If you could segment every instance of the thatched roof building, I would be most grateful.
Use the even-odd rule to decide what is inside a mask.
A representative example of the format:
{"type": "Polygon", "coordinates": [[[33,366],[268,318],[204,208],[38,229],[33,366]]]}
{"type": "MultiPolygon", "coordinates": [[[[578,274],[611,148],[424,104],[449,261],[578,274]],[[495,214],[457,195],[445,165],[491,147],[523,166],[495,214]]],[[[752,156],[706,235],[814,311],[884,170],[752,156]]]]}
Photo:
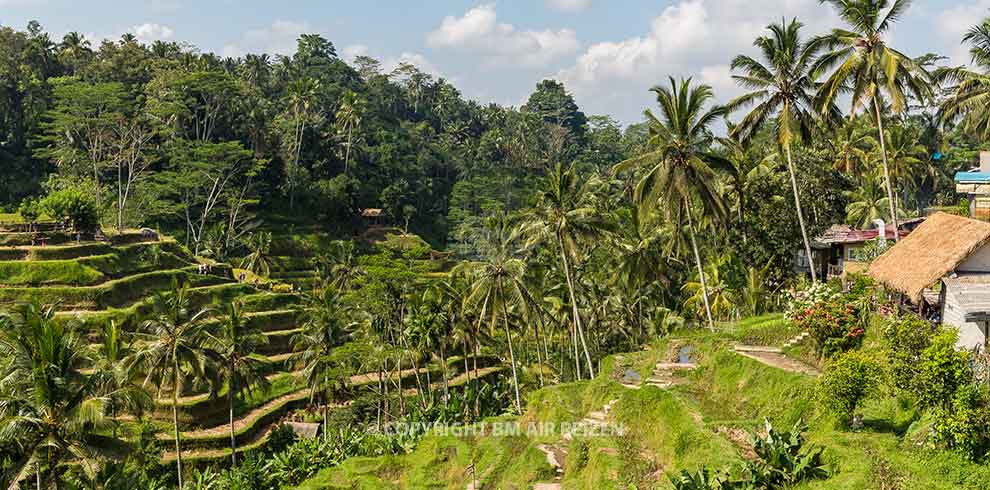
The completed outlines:
{"type": "Polygon", "coordinates": [[[905,294],[914,302],[919,302],[922,298],[924,290],[939,282],[942,278],[958,269],[990,240],[990,223],[984,222],[940,212],[931,216],[908,236],[904,238],[870,265],[867,273],[878,281],[905,294]]]}

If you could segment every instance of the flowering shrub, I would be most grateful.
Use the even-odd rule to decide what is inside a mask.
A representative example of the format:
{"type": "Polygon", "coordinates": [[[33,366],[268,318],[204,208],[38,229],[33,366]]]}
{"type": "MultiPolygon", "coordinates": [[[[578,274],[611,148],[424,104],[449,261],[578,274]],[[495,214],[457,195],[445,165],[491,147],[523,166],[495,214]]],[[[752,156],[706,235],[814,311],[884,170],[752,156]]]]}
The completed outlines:
{"type": "Polygon", "coordinates": [[[840,299],[841,295],[835,288],[826,283],[819,283],[798,291],[792,291],[785,310],[785,318],[793,322],[797,316],[804,315],[807,310],[821,303],[829,301],[836,301],[840,299]]]}
{"type": "Polygon", "coordinates": [[[792,305],[811,302],[802,309],[795,308],[788,313],[789,319],[802,330],[809,332],[819,355],[826,357],[858,347],[861,343],[865,331],[862,324],[857,303],[835,292],[826,293],[818,291],[821,287],[808,289],[816,289],[814,293],[807,296],[816,300],[812,302],[806,298],[792,302],[792,305]]]}

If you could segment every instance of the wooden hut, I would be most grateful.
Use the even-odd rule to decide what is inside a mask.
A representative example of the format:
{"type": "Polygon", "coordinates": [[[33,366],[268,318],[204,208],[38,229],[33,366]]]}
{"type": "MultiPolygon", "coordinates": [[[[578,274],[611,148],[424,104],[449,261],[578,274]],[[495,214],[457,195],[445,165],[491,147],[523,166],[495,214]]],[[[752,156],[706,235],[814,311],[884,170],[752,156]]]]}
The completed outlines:
{"type": "Polygon", "coordinates": [[[959,348],[971,348],[985,345],[990,327],[990,239],[990,223],[944,213],[935,213],[908,236],[870,264],[868,274],[881,283],[904,294],[915,304],[922,304],[926,297],[937,297],[938,316],[943,323],[957,327],[960,332],[959,348]]]}

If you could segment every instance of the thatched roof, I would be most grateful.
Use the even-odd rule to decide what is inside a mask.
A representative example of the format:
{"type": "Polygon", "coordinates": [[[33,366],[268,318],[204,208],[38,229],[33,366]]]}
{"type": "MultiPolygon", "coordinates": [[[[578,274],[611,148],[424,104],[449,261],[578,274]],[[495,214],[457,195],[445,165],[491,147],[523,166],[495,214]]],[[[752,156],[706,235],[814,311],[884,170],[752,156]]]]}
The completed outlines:
{"type": "Polygon", "coordinates": [[[918,302],[922,297],[923,291],[951,272],[974,252],[990,240],[990,223],[940,212],[931,216],[908,236],[900,240],[897,244],[871,263],[867,273],[879,282],[904,293],[914,302],[918,302]]]}

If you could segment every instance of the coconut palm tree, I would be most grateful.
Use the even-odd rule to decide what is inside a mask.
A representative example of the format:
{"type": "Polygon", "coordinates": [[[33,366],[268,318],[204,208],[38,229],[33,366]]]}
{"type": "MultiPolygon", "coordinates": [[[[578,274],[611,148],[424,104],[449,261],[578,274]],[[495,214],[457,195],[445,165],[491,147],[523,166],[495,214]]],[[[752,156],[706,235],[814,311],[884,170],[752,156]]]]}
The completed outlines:
{"type": "Polygon", "coordinates": [[[208,381],[215,384],[215,353],[209,349],[209,325],[206,321],[210,313],[208,309],[192,309],[190,301],[189,285],[173,279],[170,291],[156,294],[152,297],[153,313],[151,318],[143,323],[140,331],[135,334],[136,343],[140,348],[133,358],[146,374],[144,385],[156,384],[159,396],[163,388],[171,387],[173,434],[175,441],[177,482],[180,489],[183,481],[181,441],[178,417],[178,399],[183,387],[191,381],[208,381]]]}
{"type": "Polygon", "coordinates": [[[310,403],[315,402],[317,394],[323,394],[322,414],[325,438],[329,433],[329,407],[333,400],[336,386],[340,384],[345,373],[336,355],[336,348],[344,343],[350,336],[346,321],[346,312],[339,299],[336,292],[329,288],[318,292],[317,296],[309,298],[302,323],[302,332],[294,337],[293,342],[295,353],[292,357],[293,362],[303,366],[303,375],[310,391],[310,403]]]}
{"type": "Polygon", "coordinates": [[[887,151],[891,183],[895,190],[895,209],[902,211],[908,203],[907,199],[909,191],[917,189],[917,183],[926,175],[932,175],[934,170],[929,164],[927,157],[927,148],[920,143],[918,131],[911,127],[898,125],[894,125],[887,129],[887,151]],[[898,198],[897,190],[902,192],[904,200],[898,198]]]}
{"type": "Polygon", "coordinates": [[[266,277],[270,275],[272,263],[272,258],[270,255],[272,236],[270,232],[259,232],[253,234],[247,245],[250,253],[242,259],[240,264],[241,268],[248,270],[258,275],[266,277]]]}
{"type": "MultiPolygon", "coordinates": [[[[792,142],[807,140],[815,126],[813,97],[816,87],[812,66],[819,48],[817,44],[805,42],[800,35],[802,24],[795,19],[786,23],[772,24],[767,27],[771,35],[758,37],[754,42],[764,58],[763,62],[746,55],[736,56],[732,62],[732,69],[742,74],[732,75],[738,84],[752,91],[733,100],[727,105],[729,111],[755,104],[754,108],[735,126],[734,130],[744,142],[765,127],[770,126],[786,158],[795,208],[807,256],[811,257],[811,245],[804,219],[791,150],[792,142]]],[[[824,115],[831,119],[839,119],[838,111],[833,104],[824,115]]],[[[812,282],[817,282],[816,271],[811,267],[812,282]]]]}
{"type": "Polygon", "coordinates": [[[480,261],[471,265],[471,274],[472,282],[465,303],[477,309],[479,323],[487,318],[490,322],[491,328],[495,331],[499,318],[501,320],[509,352],[515,396],[515,406],[517,413],[521,413],[521,400],[513,339],[509,318],[509,308],[525,309],[527,305],[524,278],[526,266],[523,260],[515,256],[515,234],[507,217],[500,213],[486,219],[483,257],[480,261]]]}
{"type": "Polygon", "coordinates": [[[269,383],[264,373],[268,363],[254,355],[258,348],[268,343],[267,337],[262,334],[261,330],[246,320],[241,312],[239,303],[233,302],[227,305],[226,316],[223,318],[219,332],[207,334],[210,349],[216,353],[218,375],[226,383],[229,414],[229,426],[231,450],[231,461],[233,466],[237,465],[236,453],[237,449],[234,426],[234,399],[242,393],[250,394],[254,389],[267,389],[269,383]]]}
{"type": "Polygon", "coordinates": [[[335,114],[335,124],[339,139],[343,139],[345,148],[345,161],[344,174],[347,175],[349,171],[349,164],[351,151],[355,140],[355,130],[360,131],[361,122],[364,114],[367,110],[367,104],[365,100],[352,91],[348,90],[344,95],[341,100],[340,106],[335,114]]]}
{"type": "Polygon", "coordinates": [[[701,212],[718,220],[726,215],[725,205],[715,188],[715,167],[731,169],[731,162],[709,150],[713,138],[709,126],[727,114],[723,106],[706,107],[714,95],[709,85],[692,85],[692,79],[683,79],[678,83],[670,77],[668,87],[656,86],[651,89],[656,95],[660,111],[659,117],[649,110],[644,112],[649,126],[649,152],[617,164],[612,171],[621,172],[646,166],[634,190],[634,200],[647,211],[663,208],[676,220],[686,218],[693,254],[700,279],[701,291],[709,327],[714,330],[714,325],[700,253],[697,246],[694,205],[699,203],[701,212]]]}
{"type": "Polygon", "coordinates": [[[833,168],[838,171],[851,175],[859,175],[864,171],[864,167],[869,160],[868,152],[873,147],[879,145],[872,135],[872,129],[862,126],[858,118],[850,118],[840,125],[836,126],[830,138],[826,139],[832,148],[833,168]]]}
{"type": "MultiPolygon", "coordinates": [[[[717,320],[722,321],[730,320],[737,311],[738,293],[733,287],[728,277],[731,264],[726,256],[721,256],[705,265],[705,275],[707,282],[708,299],[712,314],[717,320]]],[[[688,295],[683,307],[696,310],[699,317],[706,312],[701,308],[704,304],[703,288],[700,281],[687,281],[681,288],[688,295]]]]}
{"type": "Polygon", "coordinates": [[[94,362],[92,377],[97,380],[101,392],[107,399],[109,412],[113,425],[113,436],[116,437],[118,411],[122,409],[139,414],[152,407],[153,400],[148,392],[141,386],[139,373],[132,361],[133,349],[124,337],[124,332],[116,322],[111,320],[102,329],[101,341],[97,348],[97,355],[94,362]]]}
{"type": "Polygon", "coordinates": [[[575,328],[591,377],[594,377],[594,367],[586,341],[578,303],[576,290],[578,283],[575,277],[574,266],[582,260],[581,245],[601,236],[608,229],[607,224],[595,207],[593,190],[601,183],[595,178],[585,180],[582,184],[573,165],[558,164],[547,176],[537,205],[533,208],[520,228],[520,232],[526,236],[526,249],[541,244],[549,244],[558,255],[568,289],[575,328]]]}
{"type": "Polygon", "coordinates": [[[884,191],[883,187],[878,178],[868,174],[860,182],[860,186],[844,193],[849,202],[846,207],[846,220],[850,225],[863,228],[867,227],[876,219],[888,220],[890,207],[888,202],[889,198],[884,191]]]}
{"type": "Polygon", "coordinates": [[[288,125],[287,129],[290,134],[286,136],[285,159],[287,163],[286,175],[290,209],[294,207],[295,188],[299,184],[300,172],[300,160],[307,124],[317,125],[322,117],[317,106],[318,98],[321,88],[320,82],[309,78],[294,79],[287,88],[286,103],[287,107],[283,115],[288,125]]]}
{"type": "Polygon", "coordinates": [[[963,37],[963,42],[970,45],[969,51],[973,68],[959,67],[937,71],[937,79],[954,83],[950,90],[951,95],[943,104],[939,111],[940,119],[945,123],[959,120],[959,128],[968,134],[986,140],[990,135],[990,18],[984,18],[981,23],[971,27],[963,37]]]}
{"type": "Polygon", "coordinates": [[[78,323],[54,321],[55,308],[34,303],[17,305],[10,313],[0,317],[0,414],[0,443],[17,451],[5,458],[5,479],[12,488],[26,488],[32,475],[38,488],[61,488],[64,482],[64,474],[68,466],[95,467],[100,459],[104,459],[120,448],[113,438],[98,435],[109,425],[104,416],[108,399],[99,393],[98,382],[80,371],[92,361],[91,351],[81,333],[78,323]]]}
{"type": "MultiPolygon", "coordinates": [[[[834,102],[841,94],[851,99],[851,114],[855,114],[860,108],[872,110],[880,145],[884,178],[893,229],[898,230],[894,191],[890,176],[882,107],[888,102],[893,113],[900,113],[907,109],[909,95],[925,101],[931,94],[931,76],[920,63],[888,45],[884,36],[910,7],[912,0],[820,0],[833,6],[848,28],[836,28],[826,35],[816,38],[812,43],[826,52],[819,57],[813,69],[815,73],[833,72],[820,86],[816,97],[818,109],[823,116],[831,113],[834,102]]],[[[894,233],[895,241],[899,234],[894,233]]]]}

